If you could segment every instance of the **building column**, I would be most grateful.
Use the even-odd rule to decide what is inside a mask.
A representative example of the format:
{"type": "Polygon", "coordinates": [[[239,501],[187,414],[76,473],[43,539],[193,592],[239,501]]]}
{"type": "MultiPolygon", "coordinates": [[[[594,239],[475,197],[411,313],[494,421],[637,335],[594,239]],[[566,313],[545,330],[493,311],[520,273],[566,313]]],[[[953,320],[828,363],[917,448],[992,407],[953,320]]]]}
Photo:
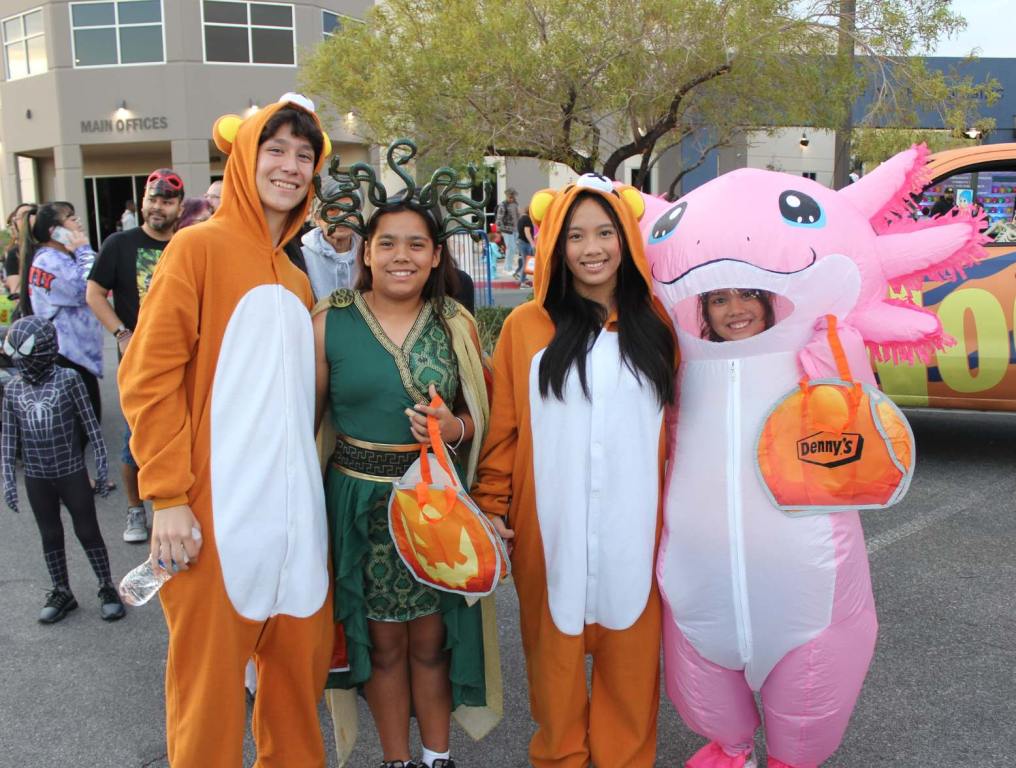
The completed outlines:
{"type": "Polygon", "coordinates": [[[17,158],[15,154],[3,151],[0,155],[0,209],[5,216],[15,208],[21,201],[17,170],[17,158]]]}
{"type": "Polygon", "coordinates": [[[171,140],[171,160],[173,169],[180,175],[184,182],[186,195],[190,197],[201,197],[209,186],[211,177],[208,140],[171,140]]]}
{"type": "Polygon", "coordinates": [[[82,151],[80,145],[59,145],[54,147],[55,182],[54,187],[54,199],[71,202],[82,222],[83,227],[87,230],[87,201],[84,180],[82,151]]]}

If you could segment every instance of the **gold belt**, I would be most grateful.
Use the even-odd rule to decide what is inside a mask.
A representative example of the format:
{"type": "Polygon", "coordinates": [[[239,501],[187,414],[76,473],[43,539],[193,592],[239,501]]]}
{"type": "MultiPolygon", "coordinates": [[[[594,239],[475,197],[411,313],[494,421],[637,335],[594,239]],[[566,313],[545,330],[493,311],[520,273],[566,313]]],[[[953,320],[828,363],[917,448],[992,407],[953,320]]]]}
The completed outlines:
{"type": "Polygon", "coordinates": [[[418,457],[421,444],[391,444],[366,441],[344,435],[338,435],[331,463],[337,471],[354,478],[382,483],[389,483],[399,480],[418,457]]]}

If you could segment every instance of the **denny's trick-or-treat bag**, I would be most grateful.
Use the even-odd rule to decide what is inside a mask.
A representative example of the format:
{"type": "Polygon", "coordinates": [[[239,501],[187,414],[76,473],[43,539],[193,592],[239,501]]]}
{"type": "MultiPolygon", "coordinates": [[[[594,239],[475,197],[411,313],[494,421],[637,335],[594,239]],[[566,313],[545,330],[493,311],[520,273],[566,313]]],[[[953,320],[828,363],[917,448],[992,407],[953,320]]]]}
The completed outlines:
{"type": "Polygon", "coordinates": [[[774,506],[792,515],[888,507],[903,499],[913,474],[915,448],[913,434],[903,413],[878,388],[853,380],[836,331],[836,318],[830,314],[827,318],[829,340],[839,371],[839,379],[803,380],[774,407],[764,422],[757,446],[757,470],[774,506]]]}

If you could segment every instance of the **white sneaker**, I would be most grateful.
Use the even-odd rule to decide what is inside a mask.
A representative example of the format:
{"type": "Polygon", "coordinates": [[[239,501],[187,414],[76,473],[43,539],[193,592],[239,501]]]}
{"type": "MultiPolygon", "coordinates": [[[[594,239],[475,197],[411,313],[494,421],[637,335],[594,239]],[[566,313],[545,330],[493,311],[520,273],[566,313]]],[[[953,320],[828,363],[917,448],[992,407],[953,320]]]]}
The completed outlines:
{"type": "Polygon", "coordinates": [[[146,525],[146,512],[143,506],[129,507],[127,511],[127,521],[125,530],[123,534],[123,539],[125,542],[136,543],[143,542],[148,539],[148,529],[146,525]]]}

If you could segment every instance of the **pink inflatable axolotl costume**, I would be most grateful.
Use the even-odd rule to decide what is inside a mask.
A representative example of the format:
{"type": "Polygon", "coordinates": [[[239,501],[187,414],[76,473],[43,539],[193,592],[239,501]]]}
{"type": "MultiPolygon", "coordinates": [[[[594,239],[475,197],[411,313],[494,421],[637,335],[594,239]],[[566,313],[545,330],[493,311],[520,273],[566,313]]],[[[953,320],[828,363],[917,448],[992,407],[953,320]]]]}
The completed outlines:
{"type": "Polygon", "coordinates": [[[752,764],[753,737],[761,721],[752,692],[761,692],[770,768],[812,768],[827,759],[839,746],[872,657],[877,627],[863,532],[856,511],[791,518],[773,506],[756,474],[756,443],[767,412],[803,378],[835,377],[834,359],[827,340],[825,317],[833,314],[855,380],[875,383],[865,346],[879,358],[914,359],[950,342],[936,315],[911,304],[887,299],[889,286],[918,285],[925,276],[946,277],[982,256],[982,222],[968,210],[937,219],[915,222],[903,215],[908,198],[927,182],[925,146],[899,154],[839,193],[801,177],[751,169],[729,172],[672,203],[649,197],[642,227],[657,292],[675,322],[681,350],[676,414],[657,575],[664,601],[664,651],[667,692],[688,726],[711,741],[686,763],[689,768],[739,768],[752,764]],[[754,337],[719,344],[702,339],[698,295],[726,287],[759,289],[773,293],[776,325],[754,337]]]}

